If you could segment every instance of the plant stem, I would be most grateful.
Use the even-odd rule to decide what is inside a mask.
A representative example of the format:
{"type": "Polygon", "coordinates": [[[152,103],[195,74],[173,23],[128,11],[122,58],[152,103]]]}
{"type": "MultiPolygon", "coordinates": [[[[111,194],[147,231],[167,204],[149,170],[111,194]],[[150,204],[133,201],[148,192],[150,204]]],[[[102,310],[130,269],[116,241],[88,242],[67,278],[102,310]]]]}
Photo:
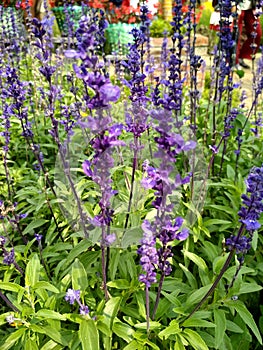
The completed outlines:
{"type": "MultiPolygon", "coordinates": [[[[204,303],[207,299],[214,291],[221,279],[223,275],[227,269],[235,253],[235,249],[231,250],[220,272],[216,278],[212,285],[208,291],[198,304],[196,306],[193,310],[184,320],[184,321],[188,319],[193,316],[193,315],[204,303]]],[[[239,229],[236,239],[238,240],[242,234],[245,227],[245,223],[244,225],[243,222],[239,229]]]]}
{"type": "Polygon", "coordinates": [[[134,150],[133,163],[132,172],[131,183],[129,199],[128,207],[126,217],[124,228],[124,232],[127,228],[129,219],[131,207],[133,195],[133,191],[135,178],[135,173],[137,165],[138,149],[138,137],[134,137],[134,150]]]}
{"type": "Polygon", "coordinates": [[[146,315],[147,329],[147,333],[149,336],[150,326],[150,315],[149,300],[149,289],[146,285],[145,289],[146,305],[146,315]]]}
{"type": "Polygon", "coordinates": [[[19,308],[18,310],[13,303],[0,291],[0,296],[6,303],[14,312],[19,312],[19,308]]]}
{"type": "Polygon", "coordinates": [[[157,294],[154,307],[152,315],[152,319],[154,320],[158,306],[159,305],[160,297],[165,276],[164,272],[163,271],[159,282],[159,284],[157,294]]]}

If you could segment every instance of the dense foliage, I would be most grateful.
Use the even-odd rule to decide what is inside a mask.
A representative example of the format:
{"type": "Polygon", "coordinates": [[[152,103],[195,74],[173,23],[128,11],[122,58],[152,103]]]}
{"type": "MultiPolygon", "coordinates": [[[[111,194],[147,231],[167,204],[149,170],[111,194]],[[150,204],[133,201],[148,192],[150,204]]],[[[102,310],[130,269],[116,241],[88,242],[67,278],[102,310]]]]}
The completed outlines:
{"type": "MultiPolygon", "coordinates": [[[[211,71],[204,80],[205,61],[195,52],[195,1],[191,3],[186,13],[182,13],[182,4],[175,5],[170,48],[165,37],[160,59],[151,57],[147,8],[141,7],[141,26],[132,30],[133,41],[129,44],[126,58],[113,54],[108,58],[104,53],[107,24],[103,12],[85,8],[77,26],[66,10],[67,36],[57,45],[53,40],[53,17],[48,12],[42,21],[28,17],[25,40],[21,40],[19,18],[12,16],[8,25],[6,17],[0,28],[0,115],[1,119],[0,210],[0,293],[1,303],[0,326],[0,350],[14,349],[69,350],[132,349],[258,350],[262,347],[263,315],[262,295],[263,261],[262,255],[263,167],[262,121],[263,55],[253,61],[253,93],[247,98],[239,78],[244,72],[235,70],[233,63],[234,45],[229,28],[230,5],[225,1],[225,26],[220,35],[219,45],[213,50],[211,71]]],[[[2,7],[0,17],[5,14],[2,7]]]]}

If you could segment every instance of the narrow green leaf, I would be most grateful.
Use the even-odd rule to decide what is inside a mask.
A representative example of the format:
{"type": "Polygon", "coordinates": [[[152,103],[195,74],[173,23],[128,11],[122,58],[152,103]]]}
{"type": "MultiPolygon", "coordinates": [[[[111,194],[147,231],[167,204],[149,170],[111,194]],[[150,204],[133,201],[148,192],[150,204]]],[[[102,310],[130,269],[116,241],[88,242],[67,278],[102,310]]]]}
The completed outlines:
{"type": "Polygon", "coordinates": [[[138,312],[137,310],[138,316],[142,316],[145,320],[146,318],[145,301],[144,302],[143,294],[138,292],[138,293],[135,294],[135,295],[137,302],[138,312]]]}
{"type": "Polygon", "coordinates": [[[229,320],[226,320],[226,329],[232,332],[237,333],[242,333],[244,332],[242,328],[240,327],[235,323],[229,320]]]}
{"type": "Polygon", "coordinates": [[[215,348],[218,349],[222,343],[226,329],[226,320],[225,313],[223,310],[215,309],[214,312],[214,319],[216,327],[215,330],[215,348]]]}
{"type": "Polygon", "coordinates": [[[131,343],[126,346],[125,347],[123,350],[144,350],[144,346],[139,343],[135,340],[134,339],[131,343]]]}
{"type": "Polygon", "coordinates": [[[192,347],[196,350],[209,350],[206,344],[198,333],[190,329],[185,329],[182,334],[187,340],[192,347]]]}
{"type": "Polygon", "coordinates": [[[239,301],[235,301],[231,306],[232,306],[243,320],[252,331],[259,342],[262,346],[262,338],[259,331],[257,326],[251,314],[243,303],[239,301]]]}
{"type": "Polygon", "coordinates": [[[204,223],[206,227],[208,227],[214,225],[232,224],[232,222],[228,220],[218,219],[210,219],[204,222],[204,223]]]}
{"type": "Polygon", "coordinates": [[[203,298],[210,288],[211,288],[212,284],[209,284],[209,285],[202,287],[197,290],[191,294],[188,298],[186,302],[187,305],[192,306],[194,304],[198,303],[203,298]]]}
{"type": "MultiPolygon", "coordinates": [[[[156,321],[151,321],[149,322],[150,328],[150,329],[154,329],[162,327],[161,323],[160,323],[156,321]]],[[[147,322],[144,322],[136,324],[135,323],[134,327],[140,329],[147,329],[147,322]]]]}
{"type": "MultiPolygon", "coordinates": [[[[7,350],[13,347],[13,346],[24,334],[26,330],[26,328],[21,328],[14,332],[6,339],[5,340],[4,345],[3,343],[0,347],[0,350],[7,350]]],[[[22,342],[21,343],[22,345],[22,342]]]]}
{"type": "Polygon", "coordinates": [[[181,329],[179,328],[179,324],[176,320],[172,320],[168,326],[158,334],[158,337],[161,339],[168,339],[170,336],[181,332],[181,329]]]}
{"type": "MultiPolygon", "coordinates": [[[[91,245],[91,242],[87,240],[83,239],[85,240],[80,241],[70,252],[67,257],[66,262],[67,266],[77,257],[82,253],[88,249],[91,245]]],[[[93,252],[94,254],[98,252],[93,252]]]]}
{"type": "Polygon", "coordinates": [[[176,336],[176,342],[174,348],[174,350],[184,350],[186,349],[181,339],[181,338],[180,334],[176,336]]]}
{"type": "Polygon", "coordinates": [[[238,293],[241,294],[248,294],[259,291],[263,289],[263,287],[255,283],[247,283],[243,282],[240,289],[238,293]]]}
{"type": "Polygon", "coordinates": [[[133,336],[134,330],[129,325],[118,320],[117,322],[114,322],[113,327],[113,331],[120,339],[124,339],[127,343],[129,343],[133,340],[133,336]]]}
{"type": "Polygon", "coordinates": [[[207,273],[208,273],[208,268],[204,260],[199,256],[191,252],[184,250],[183,252],[184,256],[191,260],[192,261],[203,271],[207,273]]]}
{"type": "Polygon", "coordinates": [[[32,255],[26,267],[25,274],[25,286],[27,286],[34,287],[37,282],[39,281],[40,267],[40,261],[38,256],[36,253],[32,255]]]}
{"type": "Polygon", "coordinates": [[[67,346],[68,344],[67,340],[66,339],[62,337],[61,333],[54,329],[50,326],[40,326],[35,324],[31,324],[30,327],[30,329],[34,332],[47,335],[48,337],[52,339],[56,342],[64,346],[67,346]]]}
{"type": "Polygon", "coordinates": [[[88,284],[87,273],[82,263],[77,259],[76,259],[73,264],[72,267],[72,286],[74,290],[79,290],[84,291],[88,288],[88,284]]]}
{"type": "Polygon", "coordinates": [[[18,293],[21,292],[23,293],[24,292],[24,288],[21,286],[13,282],[0,282],[0,288],[1,290],[5,290],[18,293]]]}
{"type": "Polygon", "coordinates": [[[120,305],[121,301],[121,297],[115,297],[108,300],[105,306],[103,313],[105,319],[104,322],[108,327],[111,331],[112,330],[112,326],[116,316],[119,310],[120,305]]]}
{"type": "Polygon", "coordinates": [[[100,350],[99,343],[99,334],[94,320],[90,319],[89,320],[85,320],[81,322],[79,332],[79,334],[83,350],[100,350]]]}
{"type": "Polygon", "coordinates": [[[46,309],[40,309],[36,314],[36,316],[41,317],[48,319],[61,320],[67,320],[67,318],[66,316],[59,313],[55,311],[46,309]]]}
{"type": "Polygon", "coordinates": [[[25,235],[37,228],[43,225],[47,222],[49,221],[47,220],[42,219],[39,219],[35,220],[28,225],[23,232],[24,236],[25,235]]]}
{"type": "Polygon", "coordinates": [[[196,278],[194,276],[188,269],[188,268],[183,265],[184,264],[179,263],[180,268],[181,268],[185,275],[191,287],[191,288],[196,289],[197,289],[198,285],[197,284],[196,278]]]}
{"type": "Polygon", "coordinates": [[[64,347],[58,344],[52,340],[49,340],[42,348],[41,346],[41,350],[60,350],[64,348],[64,347]]]}
{"type": "Polygon", "coordinates": [[[39,348],[35,340],[31,339],[32,338],[27,338],[24,344],[24,350],[39,350],[39,348]]]}
{"type": "Polygon", "coordinates": [[[48,290],[55,293],[59,293],[59,290],[54,286],[50,283],[45,281],[41,281],[37,282],[34,286],[35,289],[43,289],[48,290]]]}
{"type": "Polygon", "coordinates": [[[183,322],[182,326],[185,327],[200,327],[211,328],[216,327],[214,326],[216,325],[211,322],[194,317],[192,317],[183,322]]]}
{"type": "Polygon", "coordinates": [[[130,282],[124,279],[119,279],[117,280],[108,282],[107,285],[109,287],[123,290],[125,289],[129,289],[130,287],[130,282]]]}

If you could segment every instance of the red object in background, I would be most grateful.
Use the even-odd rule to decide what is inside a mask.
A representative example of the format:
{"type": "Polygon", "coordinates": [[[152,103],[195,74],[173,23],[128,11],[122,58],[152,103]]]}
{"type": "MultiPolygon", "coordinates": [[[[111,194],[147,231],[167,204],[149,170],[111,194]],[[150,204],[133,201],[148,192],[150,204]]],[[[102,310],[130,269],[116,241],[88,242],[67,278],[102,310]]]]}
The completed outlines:
{"type": "Polygon", "coordinates": [[[22,0],[20,6],[21,8],[26,9],[27,5],[30,6],[34,5],[33,4],[33,0],[22,0]]]}
{"type": "Polygon", "coordinates": [[[30,6],[34,5],[33,4],[33,0],[18,0],[14,1],[6,0],[2,0],[2,3],[4,7],[13,6],[11,7],[26,9],[27,3],[30,6]]]}
{"type": "Polygon", "coordinates": [[[129,7],[130,5],[130,0],[123,0],[122,5],[120,6],[129,7]]]}

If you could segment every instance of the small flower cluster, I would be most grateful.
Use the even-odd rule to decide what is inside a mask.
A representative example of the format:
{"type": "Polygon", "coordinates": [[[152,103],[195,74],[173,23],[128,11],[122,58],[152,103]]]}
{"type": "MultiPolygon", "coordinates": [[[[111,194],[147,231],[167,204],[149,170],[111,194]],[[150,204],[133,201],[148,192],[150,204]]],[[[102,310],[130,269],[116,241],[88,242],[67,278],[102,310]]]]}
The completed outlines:
{"type": "Polygon", "coordinates": [[[5,247],[6,241],[5,237],[1,236],[0,237],[0,249],[2,250],[3,254],[3,263],[6,265],[10,265],[14,263],[15,261],[15,255],[14,248],[13,248],[9,251],[7,251],[5,247]]]}
{"type": "Polygon", "coordinates": [[[240,210],[238,214],[240,218],[242,225],[237,236],[231,235],[231,237],[226,240],[226,245],[230,251],[235,249],[236,253],[241,255],[240,260],[244,261],[243,260],[246,253],[250,249],[254,231],[258,230],[261,226],[258,220],[263,210],[263,166],[252,169],[246,181],[247,189],[247,194],[244,194],[241,196],[243,205],[240,210]],[[245,228],[250,237],[242,236],[243,228],[245,228]]]}
{"type": "Polygon", "coordinates": [[[79,312],[82,315],[88,315],[90,311],[88,307],[84,304],[81,303],[80,298],[80,290],[68,289],[65,296],[65,300],[71,305],[73,305],[75,302],[76,301],[80,307],[79,312]]]}

